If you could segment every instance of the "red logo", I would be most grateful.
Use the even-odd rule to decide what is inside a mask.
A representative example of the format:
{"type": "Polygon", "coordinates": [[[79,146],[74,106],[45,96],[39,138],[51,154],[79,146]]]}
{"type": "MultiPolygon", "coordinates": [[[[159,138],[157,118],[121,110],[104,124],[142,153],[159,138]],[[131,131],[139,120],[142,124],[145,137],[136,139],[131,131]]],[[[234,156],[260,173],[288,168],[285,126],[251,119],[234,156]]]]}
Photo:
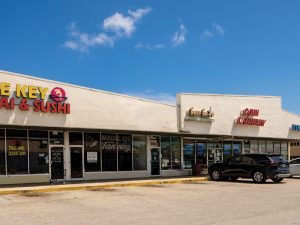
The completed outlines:
{"type": "Polygon", "coordinates": [[[52,89],[51,93],[51,97],[54,101],[59,102],[64,101],[66,98],[66,94],[64,90],[65,89],[63,89],[59,87],[56,87],[52,89]]]}

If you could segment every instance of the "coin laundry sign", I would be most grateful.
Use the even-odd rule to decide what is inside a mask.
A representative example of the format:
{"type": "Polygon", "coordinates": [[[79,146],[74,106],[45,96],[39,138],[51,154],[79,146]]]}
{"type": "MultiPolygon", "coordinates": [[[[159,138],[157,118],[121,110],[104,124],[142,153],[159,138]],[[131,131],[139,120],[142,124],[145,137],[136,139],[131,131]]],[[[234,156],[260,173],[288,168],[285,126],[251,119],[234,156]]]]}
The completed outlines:
{"type": "Polygon", "coordinates": [[[65,103],[66,97],[65,90],[59,87],[56,87],[51,90],[49,96],[49,88],[45,87],[32,86],[17,84],[15,88],[15,93],[11,94],[11,83],[2,82],[0,85],[0,109],[5,108],[3,109],[8,109],[13,110],[17,107],[22,111],[29,111],[32,105],[34,112],[55,113],[70,114],[70,103],[65,103]]]}
{"type": "Polygon", "coordinates": [[[262,119],[257,119],[252,117],[256,117],[259,116],[259,110],[257,109],[251,109],[247,108],[243,110],[242,110],[239,117],[236,120],[236,124],[242,125],[257,126],[264,126],[266,122],[266,120],[262,119]]]}

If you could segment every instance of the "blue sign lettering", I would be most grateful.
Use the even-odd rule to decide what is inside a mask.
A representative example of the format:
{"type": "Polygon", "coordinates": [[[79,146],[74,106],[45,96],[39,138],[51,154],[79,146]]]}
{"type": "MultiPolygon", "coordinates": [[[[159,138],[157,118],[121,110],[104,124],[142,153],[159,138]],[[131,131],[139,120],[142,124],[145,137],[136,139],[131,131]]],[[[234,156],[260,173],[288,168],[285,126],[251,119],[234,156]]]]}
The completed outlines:
{"type": "Polygon", "coordinates": [[[291,130],[296,131],[300,131],[300,125],[298,125],[292,124],[291,130]]]}

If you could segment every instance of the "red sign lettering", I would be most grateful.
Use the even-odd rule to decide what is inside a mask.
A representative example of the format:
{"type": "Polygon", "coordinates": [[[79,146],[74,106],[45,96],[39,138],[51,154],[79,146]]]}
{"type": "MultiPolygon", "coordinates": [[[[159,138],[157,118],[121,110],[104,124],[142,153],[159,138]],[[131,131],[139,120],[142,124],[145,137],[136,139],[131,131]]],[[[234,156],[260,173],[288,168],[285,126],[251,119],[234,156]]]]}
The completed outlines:
{"type": "Polygon", "coordinates": [[[259,116],[259,112],[261,112],[257,109],[251,109],[247,108],[241,111],[241,116],[236,119],[236,124],[242,125],[257,126],[264,126],[266,122],[266,120],[262,119],[257,119],[252,117],[256,117],[259,116]]]}

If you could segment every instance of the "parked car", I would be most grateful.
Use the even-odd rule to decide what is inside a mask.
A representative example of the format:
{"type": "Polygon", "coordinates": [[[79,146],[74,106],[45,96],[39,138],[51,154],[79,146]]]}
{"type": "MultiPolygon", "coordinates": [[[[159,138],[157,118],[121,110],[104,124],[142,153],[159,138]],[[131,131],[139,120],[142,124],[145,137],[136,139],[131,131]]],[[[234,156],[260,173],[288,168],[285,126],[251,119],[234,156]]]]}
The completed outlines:
{"type": "Polygon", "coordinates": [[[284,159],[281,155],[269,154],[244,154],[242,155],[234,156],[230,158],[223,162],[214,164],[209,167],[208,172],[212,180],[219,181],[223,179],[233,180],[237,180],[239,178],[251,178],[257,183],[264,183],[268,178],[275,182],[281,182],[285,178],[291,176],[289,169],[289,165],[288,161],[284,159]]]}
{"type": "Polygon", "coordinates": [[[296,175],[300,175],[300,158],[296,158],[292,160],[289,162],[290,168],[290,170],[291,176],[296,175]]]}

